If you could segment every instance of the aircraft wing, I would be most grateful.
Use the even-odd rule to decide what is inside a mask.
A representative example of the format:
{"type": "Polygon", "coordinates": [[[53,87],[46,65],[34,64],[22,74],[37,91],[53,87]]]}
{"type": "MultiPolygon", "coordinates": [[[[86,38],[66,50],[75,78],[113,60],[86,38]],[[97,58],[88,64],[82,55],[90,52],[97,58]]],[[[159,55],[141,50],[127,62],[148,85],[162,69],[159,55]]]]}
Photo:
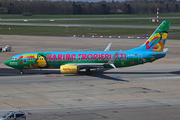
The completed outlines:
{"type": "Polygon", "coordinates": [[[109,43],[107,47],[106,47],[104,51],[109,51],[111,46],[111,43],[109,43]]]}
{"type": "Polygon", "coordinates": [[[103,68],[103,66],[108,64],[112,66],[114,68],[116,68],[114,64],[114,62],[118,52],[116,52],[110,60],[106,63],[70,63],[65,65],[73,65],[77,66],[81,68],[89,67],[90,68],[103,68]]]}
{"type": "Polygon", "coordinates": [[[65,64],[68,65],[73,65],[77,66],[81,68],[87,68],[85,67],[94,68],[103,68],[103,65],[105,65],[105,63],[71,63],[69,64],[65,64]]]}

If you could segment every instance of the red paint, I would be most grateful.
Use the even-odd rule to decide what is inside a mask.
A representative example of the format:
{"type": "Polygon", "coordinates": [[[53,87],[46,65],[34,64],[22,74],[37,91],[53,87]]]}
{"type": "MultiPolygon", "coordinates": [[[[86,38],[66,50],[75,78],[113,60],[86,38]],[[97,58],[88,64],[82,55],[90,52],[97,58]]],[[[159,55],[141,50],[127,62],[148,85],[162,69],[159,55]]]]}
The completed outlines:
{"type": "Polygon", "coordinates": [[[57,75],[46,75],[46,77],[61,77],[63,76],[57,75]]]}
{"type": "Polygon", "coordinates": [[[18,59],[18,60],[23,58],[23,56],[20,56],[18,59]]]}

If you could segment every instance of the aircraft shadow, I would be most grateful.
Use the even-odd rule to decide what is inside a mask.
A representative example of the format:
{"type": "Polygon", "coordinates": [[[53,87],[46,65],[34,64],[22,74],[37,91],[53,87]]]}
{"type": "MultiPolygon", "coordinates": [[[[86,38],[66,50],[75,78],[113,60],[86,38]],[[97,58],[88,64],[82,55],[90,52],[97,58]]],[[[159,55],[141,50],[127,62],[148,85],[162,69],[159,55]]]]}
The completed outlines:
{"type": "MultiPolygon", "coordinates": [[[[163,74],[161,75],[170,74],[175,74],[180,75],[180,71],[163,72],[110,72],[106,70],[110,70],[108,69],[101,69],[99,70],[92,70],[90,75],[86,75],[85,71],[81,71],[77,74],[68,74],[65,76],[88,76],[93,77],[106,79],[111,80],[117,81],[130,82],[126,80],[123,80],[120,75],[125,74],[129,75],[127,74],[136,74],[134,75],[140,74],[138,75],[143,74],[163,74]],[[108,74],[110,75],[112,76],[108,76],[108,74]],[[118,77],[117,75],[118,73],[118,77]]],[[[40,74],[44,75],[55,74],[60,74],[59,70],[44,70],[46,69],[41,70],[27,69],[22,70],[24,71],[24,75],[38,75],[36,74],[42,75],[40,74]]],[[[0,77],[5,76],[19,76],[20,74],[20,72],[10,68],[0,68],[0,77]]]]}

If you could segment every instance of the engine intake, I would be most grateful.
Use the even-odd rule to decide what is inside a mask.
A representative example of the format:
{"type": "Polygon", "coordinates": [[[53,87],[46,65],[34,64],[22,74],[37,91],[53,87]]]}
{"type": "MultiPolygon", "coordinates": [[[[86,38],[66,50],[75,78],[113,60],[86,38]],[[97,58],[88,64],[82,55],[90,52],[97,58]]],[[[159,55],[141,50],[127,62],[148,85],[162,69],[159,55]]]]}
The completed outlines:
{"type": "Polygon", "coordinates": [[[60,68],[60,73],[65,74],[76,74],[78,71],[78,67],[74,65],[61,65],[60,68]]]}

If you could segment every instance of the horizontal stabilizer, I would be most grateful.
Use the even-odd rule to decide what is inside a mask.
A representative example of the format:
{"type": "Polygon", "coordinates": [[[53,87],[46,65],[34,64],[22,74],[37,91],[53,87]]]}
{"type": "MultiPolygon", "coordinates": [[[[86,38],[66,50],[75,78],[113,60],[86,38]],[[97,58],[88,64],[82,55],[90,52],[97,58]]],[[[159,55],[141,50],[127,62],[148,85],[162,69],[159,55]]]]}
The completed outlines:
{"type": "Polygon", "coordinates": [[[151,55],[155,56],[160,55],[165,55],[166,53],[167,52],[164,52],[160,53],[154,53],[151,55]]]}
{"type": "Polygon", "coordinates": [[[159,55],[165,55],[168,50],[168,48],[164,48],[163,52],[155,53],[151,54],[154,56],[159,55]]]}
{"type": "Polygon", "coordinates": [[[167,52],[168,50],[168,48],[164,48],[163,52],[167,52]]]}

